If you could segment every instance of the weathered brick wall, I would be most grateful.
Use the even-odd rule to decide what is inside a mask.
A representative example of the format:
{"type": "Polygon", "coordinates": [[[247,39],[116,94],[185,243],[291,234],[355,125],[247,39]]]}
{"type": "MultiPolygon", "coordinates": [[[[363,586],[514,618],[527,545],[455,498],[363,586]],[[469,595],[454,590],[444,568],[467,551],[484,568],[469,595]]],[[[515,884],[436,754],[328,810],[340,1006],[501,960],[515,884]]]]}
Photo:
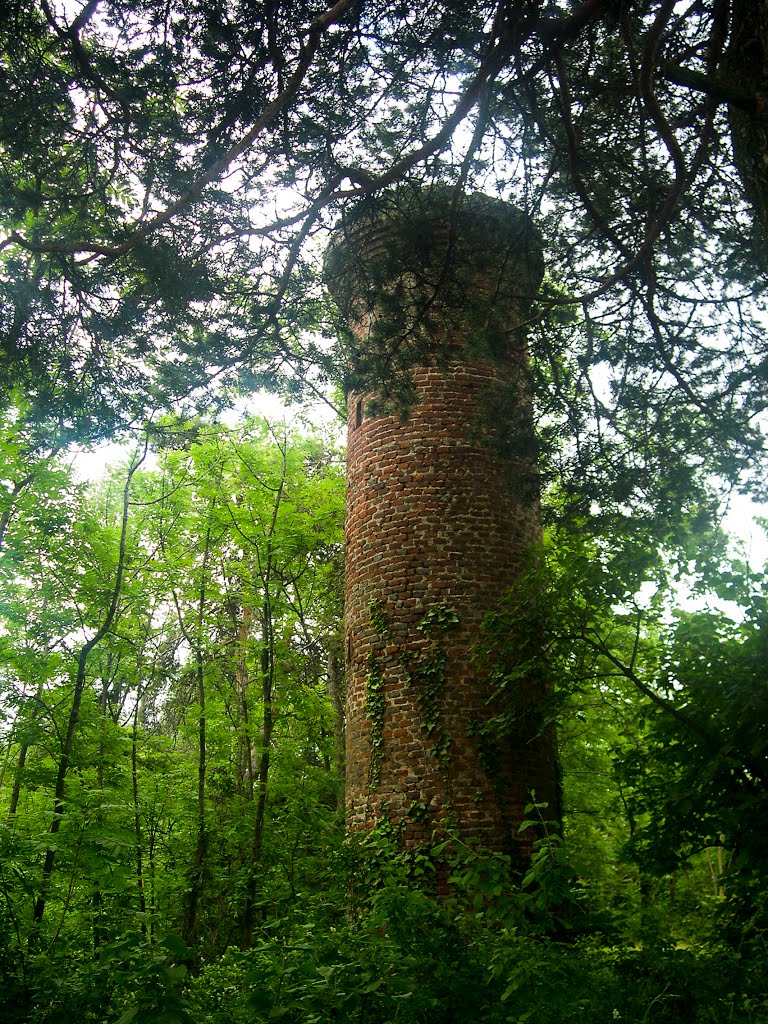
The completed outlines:
{"type": "MultiPolygon", "coordinates": [[[[448,237],[437,222],[450,211],[438,202],[428,213],[435,221],[429,252],[422,242],[415,250],[393,239],[392,221],[380,217],[337,242],[335,273],[364,274],[366,294],[346,280],[334,290],[343,298],[364,363],[365,345],[386,343],[388,298],[403,292],[431,310],[430,339],[441,359],[423,356],[412,371],[416,399],[407,418],[371,410],[377,392],[349,395],[346,526],[347,812],[350,829],[370,829],[382,816],[401,825],[405,842],[423,842],[440,823],[496,849],[527,851],[527,841],[514,837],[531,790],[556,805],[557,787],[553,738],[534,713],[542,684],[528,681],[516,687],[523,722],[502,736],[485,736],[483,726],[499,705],[492,700],[491,667],[478,656],[483,619],[518,577],[531,544],[541,539],[535,469],[527,445],[532,428],[525,384],[526,353],[519,326],[525,301],[540,280],[540,254],[506,252],[496,233],[494,258],[464,259],[459,275],[467,287],[443,293],[422,278],[425,265],[437,268],[429,280],[440,282],[448,237]],[[377,275],[375,264],[389,242],[395,250],[397,267],[377,275]],[[479,339],[477,324],[486,325],[492,344],[479,339]],[[519,272],[523,256],[531,273],[519,272]]],[[[510,210],[484,200],[472,213],[471,233],[510,210]]],[[[521,245],[518,229],[508,236],[509,246],[521,245]]]]}

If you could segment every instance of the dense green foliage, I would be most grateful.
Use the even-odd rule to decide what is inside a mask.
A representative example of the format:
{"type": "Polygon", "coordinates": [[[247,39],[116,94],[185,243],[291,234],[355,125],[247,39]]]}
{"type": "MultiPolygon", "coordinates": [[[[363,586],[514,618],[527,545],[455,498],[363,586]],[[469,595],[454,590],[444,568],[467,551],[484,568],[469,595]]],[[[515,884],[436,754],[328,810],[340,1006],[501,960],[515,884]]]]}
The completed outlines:
{"type": "MultiPolygon", "coordinates": [[[[218,401],[232,387],[276,386],[295,395],[347,374],[343,348],[334,350],[335,316],[322,287],[322,252],[331,225],[382,199],[387,187],[404,180],[467,191],[484,190],[529,212],[544,238],[549,282],[531,315],[534,385],[546,465],[578,511],[624,508],[668,521],[677,505],[700,501],[702,481],[709,472],[764,493],[761,469],[766,377],[763,147],[768,15],[763,0],[590,0],[577,6],[564,2],[430,0],[416,8],[386,0],[341,0],[332,6],[196,0],[62,4],[13,0],[0,19],[0,332],[2,385],[25,393],[30,419],[60,439],[98,434],[175,400],[218,401]]],[[[408,367],[409,347],[401,344],[391,363],[396,376],[408,367]]]]}
{"type": "Polygon", "coordinates": [[[9,522],[3,551],[0,641],[6,740],[3,758],[3,884],[8,923],[16,945],[34,959],[83,946],[83,923],[89,920],[87,943],[97,951],[133,929],[148,942],[176,928],[189,943],[213,949],[248,940],[255,918],[287,902],[305,885],[324,886],[315,867],[330,830],[338,830],[340,711],[325,694],[340,621],[340,535],[343,483],[337,454],[319,439],[251,420],[236,430],[168,420],[152,428],[156,468],[140,468],[140,454],[94,489],[77,484],[61,463],[40,473],[46,487],[26,493],[9,522]]]}
{"type": "MultiPolygon", "coordinates": [[[[429,848],[404,852],[386,826],[362,842],[345,841],[341,809],[340,619],[342,478],[337,450],[319,434],[250,419],[235,429],[168,417],[152,426],[128,460],[96,485],[78,484],[60,456],[41,464],[9,515],[1,557],[0,674],[3,690],[0,956],[5,980],[2,1019],[23,1024],[139,1022],[400,1021],[762,1021],[768,1011],[763,992],[768,874],[762,841],[766,828],[765,602],[761,576],[724,559],[721,538],[698,535],[698,559],[660,549],[640,566],[632,535],[614,534],[612,548],[598,552],[588,532],[550,531],[546,550],[488,626],[488,644],[506,646],[509,620],[529,616],[536,645],[510,650],[497,682],[511,691],[546,647],[546,669],[558,682],[552,709],[560,729],[565,809],[564,831],[534,802],[525,827],[537,830],[534,861],[522,878],[505,858],[476,849],[469,838],[436,833],[429,848]],[[684,566],[711,600],[730,599],[725,611],[669,612],[669,584],[684,566]],[[454,896],[437,902],[430,894],[438,873],[448,871],[454,896]]],[[[18,461],[17,447],[8,442],[9,472],[18,461]]]]}
{"type": "Polygon", "coordinates": [[[767,1019],[766,616],[763,575],[733,556],[718,524],[735,489],[765,499],[766,350],[768,6],[764,0],[424,0],[340,0],[331,6],[273,0],[10,0],[0,14],[0,1015],[11,1024],[298,1021],[668,1021],[761,1023],[767,1019]],[[528,319],[531,379],[547,537],[516,592],[488,623],[488,645],[505,651],[497,684],[513,695],[516,678],[536,670],[553,677],[566,809],[561,833],[532,801],[538,853],[525,878],[458,837],[435,835],[432,848],[404,856],[385,829],[360,848],[345,842],[342,825],[341,476],[338,451],[321,436],[251,420],[226,430],[214,413],[258,386],[327,399],[328,385],[369,384],[405,397],[411,360],[435,355],[404,339],[390,359],[352,371],[323,270],[330,228],[362,221],[404,181],[453,199],[478,189],[526,211],[544,242],[546,279],[528,319]],[[78,484],[67,462],[70,444],[123,435],[132,453],[97,486],[78,484]],[[450,867],[455,896],[440,904],[428,897],[437,862],[450,867]],[[530,622],[531,645],[509,650],[509,620],[530,622]]]}

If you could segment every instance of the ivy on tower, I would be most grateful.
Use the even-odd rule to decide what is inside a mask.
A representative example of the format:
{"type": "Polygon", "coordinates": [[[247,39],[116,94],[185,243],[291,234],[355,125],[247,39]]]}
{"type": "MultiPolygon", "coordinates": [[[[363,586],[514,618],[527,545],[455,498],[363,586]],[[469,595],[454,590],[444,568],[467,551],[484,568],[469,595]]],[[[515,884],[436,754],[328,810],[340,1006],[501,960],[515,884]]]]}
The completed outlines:
{"type": "MultiPolygon", "coordinates": [[[[454,830],[488,848],[514,854],[523,866],[530,857],[530,836],[518,832],[533,791],[558,816],[559,799],[555,737],[546,715],[548,683],[539,670],[507,682],[499,658],[491,654],[484,624],[525,569],[531,548],[541,540],[539,496],[525,334],[526,313],[543,277],[542,245],[529,219],[515,208],[481,195],[460,198],[448,189],[400,188],[339,223],[325,263],[328,284],[344,318],[349,373],[346,526],[345,626],[347,677],[347,818],[350,831],[369,830],[385,819],[397,826],[406,846],[426,844],[435,831],[454,830]]],[[[512,623],[511,647],[530,647],[530,622],[512,623]]]]}

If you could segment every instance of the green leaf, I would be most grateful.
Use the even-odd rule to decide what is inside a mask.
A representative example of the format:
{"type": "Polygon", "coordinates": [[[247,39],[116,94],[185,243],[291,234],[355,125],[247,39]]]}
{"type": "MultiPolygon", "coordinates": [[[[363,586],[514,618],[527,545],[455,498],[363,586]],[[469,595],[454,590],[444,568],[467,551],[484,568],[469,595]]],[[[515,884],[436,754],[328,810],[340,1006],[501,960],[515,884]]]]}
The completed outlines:
{"type": "Polygon", "coordinates": [[[139,1006],[134,1006],[125,1011],[115,1023],[116,1024],[128,1024],[135,1019],[139,1011],[139,1006]]]}
{"type": "Polygon", "coordinates": [[[185,943],[181,937],[173,933],[169,933],[157,944],[167,949],[176,956],[186,959],[190,958],[194,955],[194,951],[185,943]]]}

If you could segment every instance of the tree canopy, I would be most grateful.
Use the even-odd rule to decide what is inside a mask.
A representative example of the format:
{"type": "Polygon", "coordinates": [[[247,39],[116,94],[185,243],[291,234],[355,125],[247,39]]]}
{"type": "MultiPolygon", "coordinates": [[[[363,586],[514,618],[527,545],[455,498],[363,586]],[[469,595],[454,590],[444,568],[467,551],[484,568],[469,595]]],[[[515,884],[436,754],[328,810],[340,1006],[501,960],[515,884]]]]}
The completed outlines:
{"type": "Polygon", "coordinates": [[[764,333],[766,190],[763,182],[766,8],[749,0],[587,0],[579,5],[506,0],[500,3],[426,2],[417,8],[379,0],[342,0],[327,8],[305,3],[130,2],[30,3],[20,0],[4,8],[0,158],[3,386],[26,393],[30,415],[66,437],[102,434],[174,399],[265,385],[296,393],[345,378],[344,353],[331,343],[336,315],[322,287],[322,252],[328,229],[347,210],[379,201],[389,186],[405,180],[487,191],[529,212],[545,238],[548,281],[531,316],[533,374],[545,443],[563,437],[557,474],[585,495],[657,508],[684,500],[703,471],[764,491],[757,462],[763,439],[767,358],[764,333]],[[677,494],[661,496],[659,479],[675,475],[677,494]]]}

